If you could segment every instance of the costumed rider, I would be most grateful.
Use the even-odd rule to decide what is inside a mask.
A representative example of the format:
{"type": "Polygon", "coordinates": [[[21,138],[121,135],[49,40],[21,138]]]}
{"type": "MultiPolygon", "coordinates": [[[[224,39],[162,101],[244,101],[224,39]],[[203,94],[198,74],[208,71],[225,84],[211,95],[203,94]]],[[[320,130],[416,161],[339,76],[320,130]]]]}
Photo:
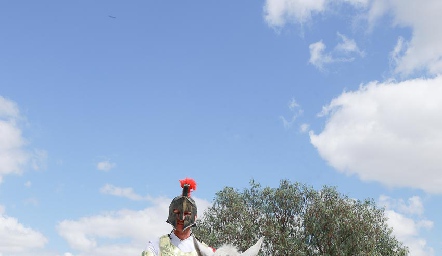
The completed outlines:
{"type": "Polygon", "coordinates": [[[170,204],[169,209],[169,215],[166,222],[172,225],[173,229],[171,233],[160,237],[158,241],[153,242],[149,241],[147,248],[142,252],[142,256],[196,256],[198,255],[195,249],[191,227],[196,226],[197,208],[195,201],[190,196],[192,191],[196,190],[196,183],[192,178],[187,178],[180,181],[182,189],[182,194],[174,198],[170,204]]]}

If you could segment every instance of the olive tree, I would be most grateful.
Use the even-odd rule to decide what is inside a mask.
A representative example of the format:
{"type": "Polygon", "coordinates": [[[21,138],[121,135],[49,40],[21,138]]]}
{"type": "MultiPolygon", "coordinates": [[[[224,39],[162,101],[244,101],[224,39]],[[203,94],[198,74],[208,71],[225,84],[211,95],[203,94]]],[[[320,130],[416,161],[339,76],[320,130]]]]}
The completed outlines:
{"type": "Polygon", "coordinates": [[[260,255],[331,255],[407,255],[409,250],[392,235],[392,229],[388,227],[383,208],[378,208],[373,200],[355,200],[339,193],[335,187],[324,187],[318,191],[303,184],[282,180],[278,188],[263,187],[258,183],[252,180],[249,188],[240,191],[231,187],[226,187],[217,193],[211,206],[197,222],[197,226],[194,230],[195,235],[211,246],[218,247],[225,243],[235,244],[240,250],[245,250],[256,242],[259,237],[264,236],[265,240],[260,255]]]}

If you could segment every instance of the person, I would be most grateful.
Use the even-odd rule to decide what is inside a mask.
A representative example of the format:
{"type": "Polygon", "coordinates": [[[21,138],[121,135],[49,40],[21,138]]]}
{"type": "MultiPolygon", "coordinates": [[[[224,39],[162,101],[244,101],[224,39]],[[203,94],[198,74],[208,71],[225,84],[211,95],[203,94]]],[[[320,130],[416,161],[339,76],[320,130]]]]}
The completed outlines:
{"type": "Polygon", "coordinates": [[[195,202],[191,197],[191,192],[196,190],[196,182],[190,178],[179,180],[182,188],[182,194],[174,198],[170,204],[169,209],[169,214],[167,221],[173,228],[170,234],[161,236],[158,241],[152,242],[150,240],[146,248],[142,253],[142,256],[198,256],[194,244],[194,237],[192,233],[191,228],[196,225],[197,211],[197,207],[195,202]]]}

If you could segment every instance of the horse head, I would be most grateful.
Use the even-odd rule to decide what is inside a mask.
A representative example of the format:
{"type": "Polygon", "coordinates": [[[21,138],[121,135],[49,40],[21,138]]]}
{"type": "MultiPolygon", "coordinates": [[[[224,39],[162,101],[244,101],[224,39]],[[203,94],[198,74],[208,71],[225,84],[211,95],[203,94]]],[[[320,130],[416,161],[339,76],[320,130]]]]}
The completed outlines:
{"type": "Polygon", "coordinates": [[[194,238],[194,243],[198,256],[257,256],[260,249],[264,239],[264,237],[261,237],[256,243],[244,252],[242,253],[238,252],[237,248],[235,246],[231,245],[224,245],[219,248],[215,252],[206,246],[202,245],[199,241],[194,238]]]}

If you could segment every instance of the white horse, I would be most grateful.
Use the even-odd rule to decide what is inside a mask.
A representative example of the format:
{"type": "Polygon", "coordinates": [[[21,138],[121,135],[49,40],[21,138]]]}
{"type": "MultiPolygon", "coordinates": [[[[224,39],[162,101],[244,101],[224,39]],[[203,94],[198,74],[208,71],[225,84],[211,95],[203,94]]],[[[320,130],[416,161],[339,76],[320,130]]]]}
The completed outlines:
{"type": "Polygon", "coordinates": [[[264,237],[261,237],[256,243],[256,244],[252,246],[244,252],[242,253],[238,252],[237,248],[235,246],[231,245],[224,245],[222,246],[214,252],[209,248],[206,246],[202,245],[199,241],[194,238],[194,243],[198,256],[257,256],[260,249],[264,239],[264,237]]]}

